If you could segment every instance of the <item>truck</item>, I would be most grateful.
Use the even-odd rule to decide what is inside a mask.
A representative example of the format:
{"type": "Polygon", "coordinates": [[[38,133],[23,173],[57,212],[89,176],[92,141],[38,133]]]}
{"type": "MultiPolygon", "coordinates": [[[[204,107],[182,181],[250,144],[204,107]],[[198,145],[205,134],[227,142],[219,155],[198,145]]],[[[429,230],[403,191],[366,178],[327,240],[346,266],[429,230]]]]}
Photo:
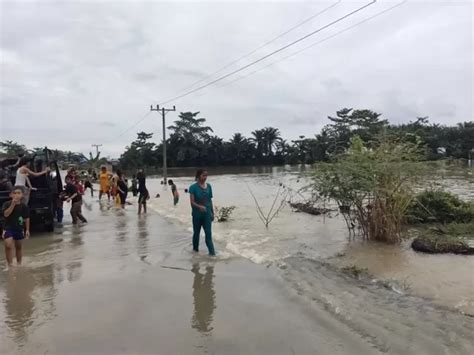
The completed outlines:
{"type": "MultiPolygon", "coordinates": [[[[52,153],[46,146],[41,153],[32,156],[30,164],[30,169],[34,171],[41,171],[48,167],[51,169],[50,173],[42,176],[36,177],[30,176],[29,178],[31,183],[34,188],[30,193],[30,197],[28,205],[30,212],[30,222],[32,230],[43,230],[47,232],[53,232],[55,227],[54,221],[59,195],[63,190],[63,184],[58,164],[56,160],[52,159],[52,153]]],[[[13,185],[15,184],[18,157],[7,157],[0,160],[0,166],[13,185]]],[[[0,191],[0,208],[7,201],[11,200],[10,191],[0,191]]],[[[0,215],[0,226],[3,226],[4,217],[2,213],[0,215]]]]}

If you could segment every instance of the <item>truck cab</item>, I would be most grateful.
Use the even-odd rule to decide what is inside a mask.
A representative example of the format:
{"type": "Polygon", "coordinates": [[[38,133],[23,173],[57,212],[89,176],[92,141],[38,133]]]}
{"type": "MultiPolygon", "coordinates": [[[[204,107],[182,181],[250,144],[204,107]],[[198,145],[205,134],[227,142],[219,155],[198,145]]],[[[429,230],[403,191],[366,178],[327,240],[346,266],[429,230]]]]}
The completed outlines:
{"type": "MultiPolygon", "coordinates": [[[[54,231],[54,218],[59,196],[63,189],[63,185],[58,165],[56,161],[51,158],[51,151],[45,147],[41,154],[34,155],[30,163],[30,169],[34,171],[41,171],[50,166],[51,171],[49,174],[37,177],[29,176],[32,186],[37,189],[30,191],[30,197],[28,205],[30,212],[30,221],[32,230],[42,229],[48,232],[54,231]]],[[[19,159],[15,157],[0,159],[0,166],[11,182],[14,186],[15,182],[17,168],[16,164],[19,159]]],[[[7,201],[11,200],[10,191],[0,190],[0,208],[7,201]]],[[[0,214],[0,225],[3,225],[3,214],[0,214]]]]}

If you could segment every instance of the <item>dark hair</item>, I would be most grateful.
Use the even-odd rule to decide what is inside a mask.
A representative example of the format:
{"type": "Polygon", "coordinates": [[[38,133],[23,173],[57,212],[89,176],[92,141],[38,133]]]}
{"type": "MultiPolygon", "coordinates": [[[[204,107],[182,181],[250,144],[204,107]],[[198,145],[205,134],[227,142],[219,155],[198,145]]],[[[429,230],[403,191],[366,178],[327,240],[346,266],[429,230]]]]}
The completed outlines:
{"type": "Polygon", "coordinates": [[[198,169],[196,172],[195,179],[197,180],[201,177],[204,172],[208,172],[207,171],[206,169],[198,169]]]}
{"type": "Polygon", "coordinates": [[[169,179],[168,182],[169,185],[172,185],[173,184],[173,180],[171,179],[169,179]]]}
{"type": "Polygon", "coordinates": [[[21,167],[29,163],[31,159],[29,157],[23,156],[22,158],[21,156],[18,166],[21,167]]]}

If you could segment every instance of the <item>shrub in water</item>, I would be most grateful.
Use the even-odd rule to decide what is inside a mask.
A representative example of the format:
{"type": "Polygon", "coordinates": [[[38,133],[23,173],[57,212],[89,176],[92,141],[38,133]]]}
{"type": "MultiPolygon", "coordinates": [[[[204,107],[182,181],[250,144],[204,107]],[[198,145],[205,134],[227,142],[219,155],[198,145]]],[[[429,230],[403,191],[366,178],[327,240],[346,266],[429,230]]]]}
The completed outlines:
{"type": "Polygon", "coordinates": [[[408,210],[409,221],[413,223],[430,223],[434,222],[445,223],[450,223],[454,222],[461,223],[467,223],[474,220],[474,204],[460,200],[458,196],[448,192],[440,190],[426,190],[416,196],[410,205],[409,212],[408,210]]]}
{"type": "Polygon", "coordinates": [[[219,222],[223,222],[227,221],[230,217],[231,214],[236,207],[234,206],[228,206],[230,207],[225,207],[217,208],[216,206],[217,217],[217,221],[219,222]]]}

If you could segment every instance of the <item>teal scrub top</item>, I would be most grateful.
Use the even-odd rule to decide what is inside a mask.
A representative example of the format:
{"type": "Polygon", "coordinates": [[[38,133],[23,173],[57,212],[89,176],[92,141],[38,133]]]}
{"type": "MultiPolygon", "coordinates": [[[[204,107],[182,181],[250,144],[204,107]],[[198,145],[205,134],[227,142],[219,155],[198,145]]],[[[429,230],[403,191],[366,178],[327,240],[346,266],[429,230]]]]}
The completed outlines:
{"type": "MultiPolygon", "coordinates": [[[[211,214],[213,213],[212,208],[212,203],[211,199],[213,198],[212,188],[209,182],[204,190],[198,183],[194,183],[194,184],[190,186],[189,191],[190,194],[194,195],[195,203],[206,206],[206,213],[211,214]]],[[[196,207],[192,205],[192,211],[193,215],[200,214],[204,214],[196,207]]]]}

